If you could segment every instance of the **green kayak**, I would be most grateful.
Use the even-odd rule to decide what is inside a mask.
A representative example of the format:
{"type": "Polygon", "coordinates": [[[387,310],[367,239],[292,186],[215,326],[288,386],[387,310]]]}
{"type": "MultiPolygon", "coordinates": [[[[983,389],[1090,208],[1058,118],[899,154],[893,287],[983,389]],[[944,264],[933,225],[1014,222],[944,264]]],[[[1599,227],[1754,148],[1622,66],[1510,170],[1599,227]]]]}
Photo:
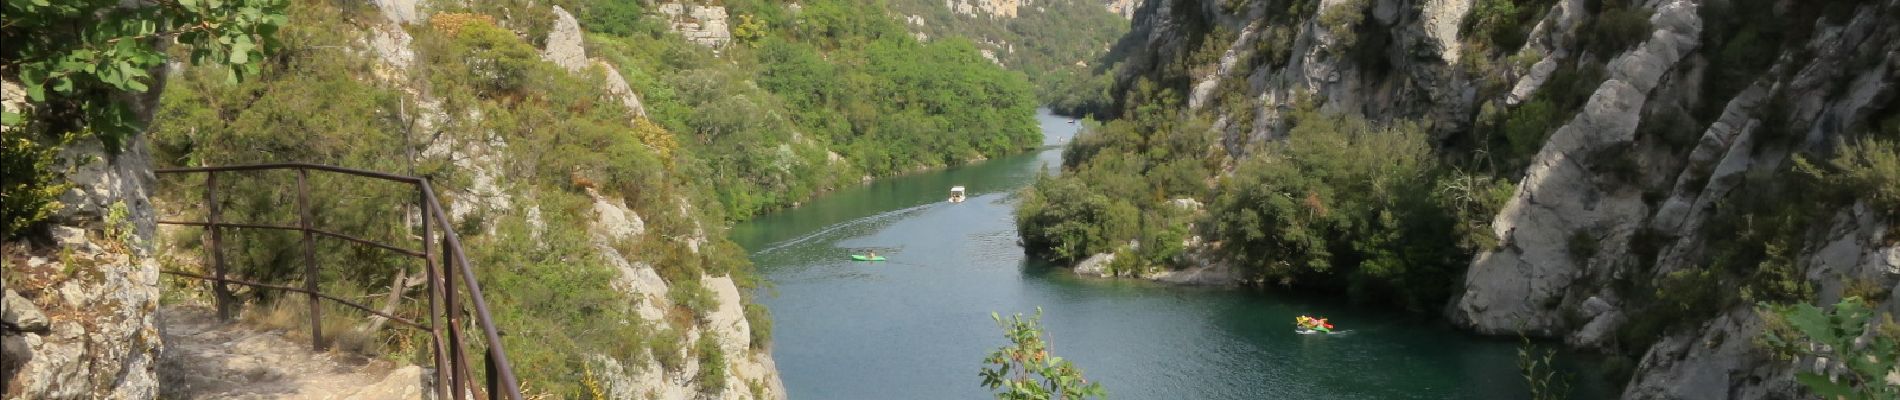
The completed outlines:
{"type": "Polygon", "coordinates": [[[851,255],[851,258],[856,261],[884,261],[887,259],[883,256],[878,256],[856,255],[851,255]]]}

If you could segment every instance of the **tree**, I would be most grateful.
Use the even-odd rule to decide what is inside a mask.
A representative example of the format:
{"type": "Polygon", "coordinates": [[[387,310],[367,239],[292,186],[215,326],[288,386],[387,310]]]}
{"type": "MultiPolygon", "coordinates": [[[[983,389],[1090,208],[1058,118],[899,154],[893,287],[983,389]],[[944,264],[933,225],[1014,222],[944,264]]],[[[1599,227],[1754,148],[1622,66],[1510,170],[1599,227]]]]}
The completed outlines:
{"type": "Polygon", "coordinates": [[[230,65],[229,81],[257,73],[257,62],[274,43],[274,32],[287,21],[282,0],[161,0],[123,8],[117,0],[6,0],[7,23],[0,25],[0,40],[9,44],[0,53],[0,69],[11,79],[17,79],[39,113],[50,118],[73,118],[77,126],[89,126],[111,145],[138,127],[126,103],[113,100],[118,92],[144,93],[155,80],[148,71],[168,61],[162,45],[173,41],[190,46],[192,63],[230,65]]]}
{"type": "Polygon", "coordinates": [[[158,81],[149,71],[162,66],[168,58],[162,47],[174,42],[190,46],[192,63],[230,65],[228,81],[254,74],[266,50],[275,47],[274,33],[286,20],[283,0],[162,0],[128,3],[112,0],[6,0],[0,32],[0,77],[18,82],[27,99],[25,107],[0,112],[1,152],[6,155],[5,194],[0,199],[0,221],[7,238],[23,235],[57,209],[54,195],[62,190],[63,178],[50,168],[52,154],[80,134],[89,134],[103,142],[107,151],[115,153],[126,139],[139,131],[143,123],[126,93],[145,93],[158,81]]]}
{"type": "Polygon", "coordinates": [[[984,387],[999,391],[995,398],[1009,400],[1040,400],[1065,399],[1106,398],[1106,392],[1098,382],[1091,382],[1084,378],[1082,370],[1061,357],[1050,355],[1040,324],[1041,312],[1039,307],[1037,313],[1029,319],[1018,313],[1007,320],[992,312],[992,318],[1004,331],[1004,335],[1012,343],[993,352],[985,361],[986,365],[979,374],[984,387]]]}

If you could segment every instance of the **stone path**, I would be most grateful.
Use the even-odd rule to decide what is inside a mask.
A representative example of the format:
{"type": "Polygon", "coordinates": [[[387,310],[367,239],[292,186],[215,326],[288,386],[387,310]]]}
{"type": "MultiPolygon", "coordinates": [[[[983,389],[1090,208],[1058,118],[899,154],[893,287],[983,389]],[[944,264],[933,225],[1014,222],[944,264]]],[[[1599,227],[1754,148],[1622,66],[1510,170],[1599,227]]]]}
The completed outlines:
{"type": "Polygon", "coordinates": [[[308,340],[292,340],[281,330],[263,330],[242,324],[218,322],[212,310],[195,306],[164,306],[157,315],[164,346],[158,369],[161,399],[422,399],[427,392],[426,373],[421,367],[392,368],[389,363],[329,352],[312,352],[308,340]]]}

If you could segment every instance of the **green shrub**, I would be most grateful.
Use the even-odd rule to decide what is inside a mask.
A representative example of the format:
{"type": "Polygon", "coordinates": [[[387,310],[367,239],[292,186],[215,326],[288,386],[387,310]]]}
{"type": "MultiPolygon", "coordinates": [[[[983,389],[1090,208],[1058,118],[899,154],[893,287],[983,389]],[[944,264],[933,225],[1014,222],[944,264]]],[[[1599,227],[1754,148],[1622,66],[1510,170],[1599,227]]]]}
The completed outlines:
{"type": "Polygon", "coordinates": [[[1485,44],[1492,50],[1506,54],[1516,53],[1527,40],[1531,30],[1535,25],[1536,20],[1549,10],[1553,2],[1544,0],[1525,1],[1513,0],[1479,0],[1473,4],[1470,13],[1466,18],[1463,32],[1474,41],[1485,44]]]}
{"type": "Polygon", "coordinates": [[[1586,23],[1584,45],[1587,50],[1603,58],[1613,58],[1643,42],[1651,36],[1652,30],[1649,20],[1652,12],[1637,5],[1627,4],[1625,0],[1600,0],[1602,4],[1594,18],[1586,23]]]}
{"type": "Polygon", "coordinates": [[[1138,212],[1130,205],[1093,191],[1080,180],[1066,177],[1050,178],[1040,178],[1026,190],[1018,207],[1017,223],[1021,230],[1025,247],[1055,261],[1072,264],[1093,254],[1111,251],[1117,242],[1128,237],[1135,228],[1138,212]]]}
{"type": "Polygon", "coordinates": [[[1358,44],[1357,26],[1364,21],[1367,12],[1368,0],[1345,0],[1321,11],[1317,18],[1318,24],[1329,32],[1336,40],[1333,47],[1328,49],[1336,56],[1344,54],[1358,44]]]}
{"type": "Polygon", "coordinates": [[[0,167],[8,172],[0,177],[0,206],[0,222],[5,230],[0,237],[10,241],[26,235],[36,226],[61,208],[58,197],[70,184],[63,182],[63,177],[54,168],[60,143],[44,143],[33,138],[23,125],[9,123],[0,137],[0,167]]]}
{"type": "Polygon", "coordinates": [[[704,322],[719,306],[717,298],[698,280],[684,280],[682,281],[672,281],[668,293],[668,299],[676,305],[690,310],[698,322],[704,322]]]}
{"type": "Polygon", "coordinates": [[[1587,229],[1580,229],[1572,233],[1568,238],[1566,249],[1573,262],[1579,264],[1583,264],[1587,262],[1597,254],[1600,246],[1600,240],[1595,233],[1587,229]]]}
{"type": "Polygon", "coordinates": [[[702,392],[711,393],[720,393],[726,389],[726,356],[723,349],[719,346],[717,334],[708,330],[698,341],[695,351],[699,367],[699,371],[695,379],[699,384],[702,392]]]}
{"type": "Polygon", "coordinates": [[[660,328],[648,339],[648,349],[665,371],[678,371],[684,366],[686,349],[684,339],[678,330],[673,328],[660,328]]]}
{"type": "Polygon", "coordinates": [[[1845,368],[1829,368],[1829,375],[1804,371],[1796,373],[1796,380],[1814,394],[1830,399],[1889,399],[1900,397],[1900,387],[1887,378],[1900,373],[1900,330],[1891,314],[1872,309],[1860,298],[1848,297],[1826,310],[1804,303],[1781,306],[1760,303],[1759,310],[1772,328],[1763,333],[1765,342],[1782,353],[1833,360],[1845,368]],[[1869,329],[1876,329],[1871,335],[1867,335],[1869,329]]]}
{"type": "Polygon", "coordinates": [[[750,328],[750,346],[755,349],[767,349],[771,345],[773,330],[773,322],[768,311],[764,306],[749,302],[744,305],[745,318],[750,328]]]}
{"type": "Polygon", "coordinates": [[[985,365],[979,373],[982,380],[981,385],[990,390],[1000,390],[994,397],[1009,400],[1031,400],[1104,398],[1108,395],[1099,382],[1090,382],[1072,362],[1051,354],[1040,324],[1041,310],[1029,319],[1018,313],[1007,320],[992,312],[992,318],[1003,331],[1010,343],[996,350],[984,359],[985,365]]]}
{"type": "Polygon", "coordinates": [[[1271,282],[1347,289],[1356,299],[1388,301],[1420,312],[1443,302],[1462,273],[1464,255],[1458,249],[1452,214],[1431,197],[1440,170],[1421,129],[1411,124],[1377,127],[1355,116],[1328,116],[1306,108],[1292,114],[1293,126],[1285,143],[1274,143],[1240,164],[1219,189],[1209,213],[1220,217],[1211,221],[1211,239],[1221,241],[1229,258],[1255,276],[1271,282]]]}
{"type": "Polygon", "coordinates": [[[1882,210],[1889,221],[1900,221],[1900,142],[1872,139],[1861,139],[1841,143],[1836,150],[1836,155],[1828,160],[1825,167],[1817,166],[1803,158],[1796,158],[1796,170],[1820,182],[1830,194],[1841,199],[1862,199],[1874,210],[1882,210]]]}

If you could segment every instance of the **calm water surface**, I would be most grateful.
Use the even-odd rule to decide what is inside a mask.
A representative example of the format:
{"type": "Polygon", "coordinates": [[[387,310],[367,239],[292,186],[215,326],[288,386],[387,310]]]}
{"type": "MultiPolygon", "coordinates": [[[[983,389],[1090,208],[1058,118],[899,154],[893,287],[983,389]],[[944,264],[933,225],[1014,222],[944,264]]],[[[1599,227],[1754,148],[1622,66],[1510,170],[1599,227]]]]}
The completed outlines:
{"type": "MultiPolygon", "coordinates": [[[[1113,399],[1512,399],[1526,396],[1516,369],[1516,342],[1473,337],[1429,321],[1323,299],[1264,294],[1257,291],[1179,287],[1132,281],[1081,278],[1024,257],[1013,222],[1014,191],[1060,165],[1060,151],[1051,149],[943,171],[889,179],[827,195],[798,209],[765,216],[733,228],[734,239],[747,248],[770,284],[759,298],[774,314],[774,358],[793,399],[973,399],[990,397],[976,376],[985,355],[1005,342],[989,313],[1032,313],[1040,306],[1053,351],[1076,362],[1091,379],[1103,382],[1113,399]],[[1294,334],[1291,321],[1299,314],[1327,315],[1345,334],[1330,335],[1294,334]],[[949,186],[968,185],[971,199],[958,205],[944,202],[949,186]],[[875,263],[850,262],[847,255],[871,248],[891,261],[875,263]]],[[[1039,114],[1048,144],[1064,144],[1078,128],[1066,118],[1039,114]]],[[[1603,398],[1612,396],[1592,375],[1578,377],[1576,398],[1603,398]]]]}

